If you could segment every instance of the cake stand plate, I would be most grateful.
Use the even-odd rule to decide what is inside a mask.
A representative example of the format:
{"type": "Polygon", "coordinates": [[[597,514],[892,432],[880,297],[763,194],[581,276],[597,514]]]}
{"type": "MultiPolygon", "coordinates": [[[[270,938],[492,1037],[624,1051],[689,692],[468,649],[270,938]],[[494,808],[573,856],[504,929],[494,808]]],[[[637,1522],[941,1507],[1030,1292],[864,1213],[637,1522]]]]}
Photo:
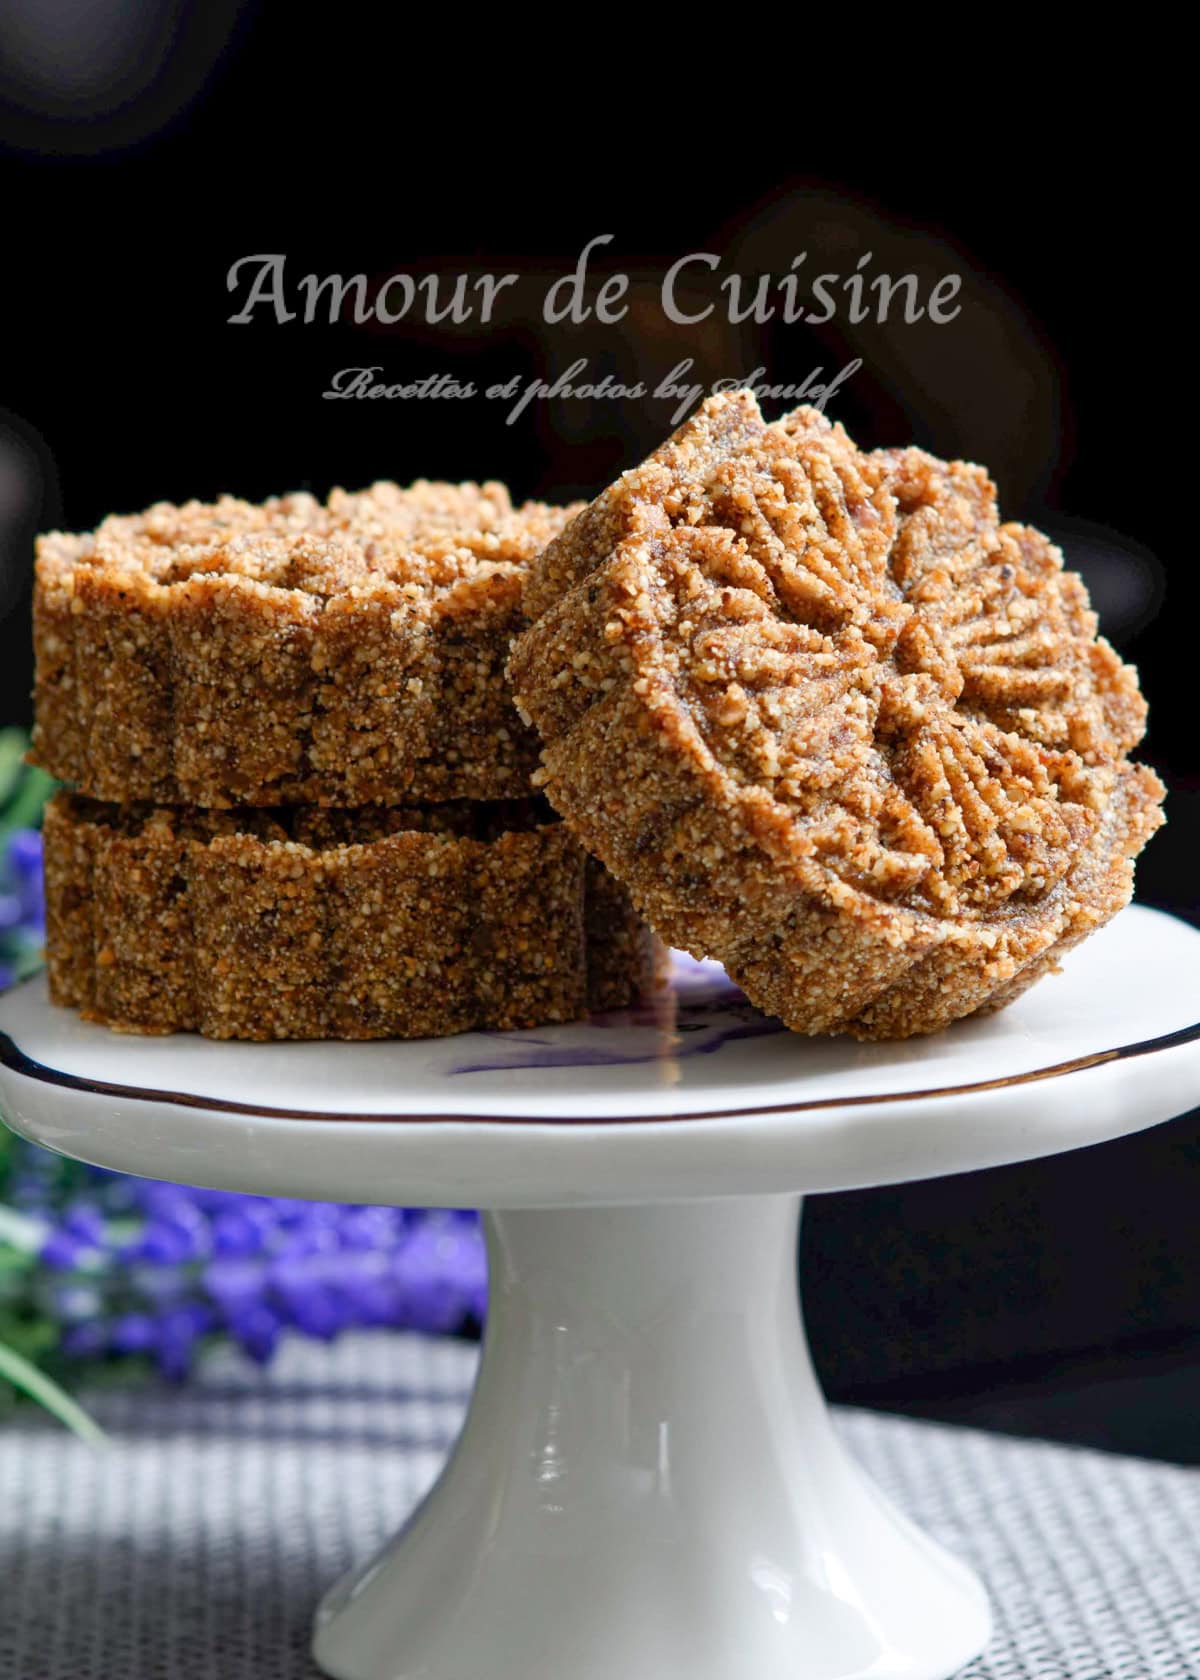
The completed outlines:
{"type": "Polygon", "coordinates": [[[253,1045],[118,1036],[50,1006],[40,979],[0,999],[0,1100],[13,1128],[58,1152],[127,1171],[219,1188],[383,1203],[484,1207],[492,1298],[479,1381],[462,1437],[441,1479],[392,1544],[332,1589],[316,1615],[315,1659],[336,1680],[945,1680],[987,1643],[988,1598],[971,1571],[918,1531],[856,1470],[832,1429],[810,1364],[795,1300],[795,1247],[801,1195],[963,1171],[1096,1143],[1167,1120],[1200,1100],[1200,933],[1164,915],[1133,907],[1067,959],[1065,969],[1000,1015],[964,1022],[933,1038],[883,1046],[792,1037],[745,1005],[714,966],[680,961],[671,987],[645,1008],[566,1027],[406,1043],[253,1045]]]}

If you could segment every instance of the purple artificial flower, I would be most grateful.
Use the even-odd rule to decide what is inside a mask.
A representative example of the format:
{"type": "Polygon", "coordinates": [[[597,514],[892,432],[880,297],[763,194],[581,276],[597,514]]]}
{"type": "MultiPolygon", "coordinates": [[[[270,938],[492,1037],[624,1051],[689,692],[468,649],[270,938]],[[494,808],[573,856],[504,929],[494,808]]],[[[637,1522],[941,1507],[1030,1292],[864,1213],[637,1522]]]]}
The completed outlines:
{"type": "Polygon", "coordinates": [[[186,1376],[200,1345],[217,1336],[230,1339],[256,1360],[267,1361],[285,1330],[327,1340],[352,1327],[406,1328],[435,1333],[460,1332],[481,1322],[486,1309],[486,1261],[479,1220],[475,1214],[312,1202],[191,1188],[71,1165],[19,1143],[8,1190],[13,1204],[44,1224],[42,1305],[60,1325],[60,1351],[76,1359],[115,1354],[148,1356],[169,1379],[186,1376]]]}
{"type": "Polygon", "coordinates": [[[41,864],[42,848],[40,833],[27,829],[16,829],[6,837],[0,850],[0,991],[38,966],[44,937],[45,910],[41,864]]]}
{"type": "Polygon", "coordinates": [[[6,857],[10,869],[23,884],[31,884],[36,890],[39,903],[41,899],[42,871],[42,837],[39,831],[34,829],[15,829],[8,839],[6,857]]]}

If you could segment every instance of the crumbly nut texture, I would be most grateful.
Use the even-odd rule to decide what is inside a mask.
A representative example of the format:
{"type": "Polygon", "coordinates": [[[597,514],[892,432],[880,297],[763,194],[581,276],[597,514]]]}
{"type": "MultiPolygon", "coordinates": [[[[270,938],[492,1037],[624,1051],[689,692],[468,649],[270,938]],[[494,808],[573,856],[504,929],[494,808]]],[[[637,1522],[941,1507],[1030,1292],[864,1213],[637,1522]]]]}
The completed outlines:
{"type": "Polygon", "coordinates": [[[253,505],[226,496],[214,504],[156,505],[141,515],[109,518],[89,535],[48,534],[38,540],[35,593],[36,716],[31,757],[54,775],[98,799],[218,807],[504,798],[528,793],[537,740],[517,716],[503,677],[509,642],[519,625],[527,563],[574,511],[533,503],[514,508],[503,485],[418,483],[405,490],[385,482],[357,495],[335,490],[324,504],[304,493],[253,505]]]}
{"type": "Polygon", "coordinates": [[[1130,899],[1133,858],[1161,821],[1159,779],[1126,756],[1143,735],[1145,710],[1135,674],[1099,636],[1083,584],[1040,532],[999,520],[994,487],[983,470],[909,449],[866,453],[812,408],[767,425],[748,391],[713,397],[649,459],[613,484],[546,547],[525,593],[533,624],[516,642],[508,673],[519,704],[544,739],[540,785],[580,839],[620,879],[664,940],[722,961],[753,1001],[797,1031],[900,1039],[1009,1002],[1130,899]]]}
{"type": "Polygon", "coordinates": [[[45,825],[48,966],[52,999],[122,1031],[156,1033],[192,1029],[219,1039],[355,1039],[444,1036],[474,1028],[523,1029],[631,1004],[657,976],[662,952],[621,890],[583,851],[539,800],[484,806],[453,802],[420,808],[208,810],[112,805],[61,792],[47,806],[45,825]]]}

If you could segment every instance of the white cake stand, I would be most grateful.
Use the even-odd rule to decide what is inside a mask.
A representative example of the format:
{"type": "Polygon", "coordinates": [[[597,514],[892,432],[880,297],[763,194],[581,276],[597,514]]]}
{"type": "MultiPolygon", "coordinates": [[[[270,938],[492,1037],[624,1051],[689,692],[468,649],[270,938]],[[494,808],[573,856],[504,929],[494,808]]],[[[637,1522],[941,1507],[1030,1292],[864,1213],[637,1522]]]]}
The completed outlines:
{"type": "Polygon", "coordinates": [[[792,1038],[733,1000],[718,970],[684,965],[673,993],[642,1014],[532,1033],[369,1045],[251,1045],[119,1037],[51,1007],[38,980],[0,1001],[0,1097],[11,1125],[51,1149],[111,1167],[208,1186],[329,1199],[487,1207],[492,1303],[478,1387],[460,1443],[440,1481],[395,1541],[329,1593],[316,1618],[315,1658],[340,1680],[944,1680],[987,1643],[988,1599],[976,1578],[893,1509],[844,1454],[813,1375],[796,1306],[795,1257],[800,1195],[957,1172],[1088,1145],[1166,1120],[1200,1099],[1200,934],[1161,914],[1133,908],[1068,960],[1067,969],[1001,1015],[962,1024],[933,1039],[879,1046],[792,1038]]]}

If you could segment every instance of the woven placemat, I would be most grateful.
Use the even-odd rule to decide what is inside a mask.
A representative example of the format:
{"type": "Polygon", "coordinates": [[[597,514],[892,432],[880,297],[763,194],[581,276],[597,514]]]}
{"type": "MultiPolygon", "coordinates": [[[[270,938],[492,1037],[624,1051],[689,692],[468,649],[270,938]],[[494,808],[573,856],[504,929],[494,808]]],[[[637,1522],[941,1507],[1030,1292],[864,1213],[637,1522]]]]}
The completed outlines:
{"type": "MultiPolygon", "coordinates": [[[[307,1649],[311,1612],[324,1587],[388,1536],[434,1478],[459,1424],[476,1363],[471,1347],[404,1336],[358,1335],[328,1348],[292,1341],[265,1377],[222,1355],[183,1391],[141,1390],[93,1396],[92,1408],[115,1437],[111,1449],[96,1454],[28,1411],[0,1426],[0,1680],[315,1680],[307,1649]]],[[[994,1644],[963,1680],[1196,1680],[1200,1673],[1200,1472],[861,1412],[844,1412],[839,1420],[857,1457],[916,1520],[976,1565],[992,1590],[998,1623],[994,1644]]]]}

